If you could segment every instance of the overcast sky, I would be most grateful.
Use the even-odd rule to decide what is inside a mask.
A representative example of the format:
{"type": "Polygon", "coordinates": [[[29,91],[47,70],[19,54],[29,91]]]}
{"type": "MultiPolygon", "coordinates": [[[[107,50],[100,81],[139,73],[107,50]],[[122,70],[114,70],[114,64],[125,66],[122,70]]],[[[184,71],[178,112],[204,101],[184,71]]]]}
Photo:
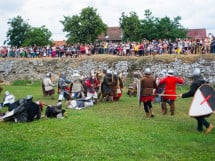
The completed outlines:
{"type": "Polygon", "coordinates": [[[52,33],[52,40],[65,40],[65,33],[62,32],[63,26],[59,21],[64,20],[63,16],[68,16],[79,15],[82,9],[89,6],[97,9],[97,13],[101,16],[103,22],[109,26],[119,26],[119,19],[123,11],[127,16],[132,11],[136,12],[140,19],[144,19],[144,12],[147,8],[151,11],[153,16],[160,18],[167,16],[173,20],[174,17],[179,16],[183,19],[179,22],[186,28],[194,29],[197,28],[206,28],[207,34],[211,33],[215,35],[215,1],[213,0],[145,0],[1,0],[0,3],[0,46],[6,38],[6,34],[9,27],[7,23],[9,19],[11,19],[19,15],[33,27],[39,27],[45,25],[52,33]]]}

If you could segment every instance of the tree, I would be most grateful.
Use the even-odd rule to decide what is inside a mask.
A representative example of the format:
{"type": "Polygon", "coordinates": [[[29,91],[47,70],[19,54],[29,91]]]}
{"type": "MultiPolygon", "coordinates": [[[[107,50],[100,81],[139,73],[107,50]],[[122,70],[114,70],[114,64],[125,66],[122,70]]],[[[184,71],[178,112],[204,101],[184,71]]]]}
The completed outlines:
{"type": "Polygon", "coordinates": [[[156,25],[157,18],[156,18],[152,16],[152,12],[148,9],[146,9],[144,14],[145,18],[144,20],[140,20],[141,26],[141,33],[142,37],[147,39],[150,40],[154,39],[157,35],[156,36],[157,31],[158,33],[156,25]]]}
{"type": "Polygon", "coordinates": [[[152,12],[149,10],[145,10],[145,19],[143,20],[141,20],[141,32],[143,37],[149,39],[149,40],[156,39],[171,39],[173,40],[177,38],[185,38],[186,36],[187,31],[179,22],[181,19],[182,18],[178,16],[172,20],[168,17],[167,16],[162,18],[155,18],[152,16],[152,12]]]}
{"type": "Polygon", "coordinates": [[[44,26],[40,26],[42,27],[37,28],[39,27],[32,27],[26,34],[26,38],[23,43],[23,46],[32,46],[36,44],[38,46],[42,46],[49,45],[53,42],[50,39],[52,35],[52,33],[44,26]]]}
{"type": "Polygon", "coordinates": [[[31,27],[28,23],[23,20],[21,16],[17,16],[17,17],[12,18],[14,19],[9,19],[9,21],[7,22],[10,26],[8,31],[7,34],[7,40],[3,43],[5,44],[12,45],[10,46],[15,46],[19,47],[22,46],[23,43],[26,37],[27,32],[29,31],[31,27]]]}
{"type": "Polygon", "coordinates": [[[101,18],[97,13],[97,10],[92,7],[88,7],[83,9],[82,10],[80,14],[81,15],[75,15],[71,17],[67,16],[64,16],[64,20],[63,21],[59,21],[63,24],[64,28],[63,31],[69,33],[66,35],[68,39],[67,42],[70,43],[93,43],[101,33],[106,32],[107,25],[103,23],[102,19],[101,18]]]}
{"type": "Polygon", "coordinates": [[[141,39],[141,30],[140,30],[141,28],[140,21],[136,13],[135,12],[131,12],[130,11],[129,16],[125,15],[124,11],[122,14],[122,15],[119,20],[120,20],[120,27],[122,28],[123,32],[123,41],[140,41],[141,39]]]}

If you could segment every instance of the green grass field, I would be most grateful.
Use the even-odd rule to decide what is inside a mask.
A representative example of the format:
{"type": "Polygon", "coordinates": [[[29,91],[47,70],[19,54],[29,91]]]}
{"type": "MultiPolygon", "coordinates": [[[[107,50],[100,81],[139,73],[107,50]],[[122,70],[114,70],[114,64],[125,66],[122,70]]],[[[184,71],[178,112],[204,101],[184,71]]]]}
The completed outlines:
{"type": "MultiPolygon", "coordinates": [[[[146,118],[143,108],[137,108],[137,98],[126,96],[126,88],[120,102],[100,102],[93,107],[82,110],[72,110],[66,108],[66,101],[63,107],[67,112],[67,117],[63,119],[51,119],[45,118],[29,123],[12,123],[4,122],[0,123],[0,160],[3,161],[79,161],[93,161],[97,160],[114,161],[210,161],[215,160],[215,130],[208,134],[197,132],[196,127],[197,125],[196,120],[188,116],[188,111],[191,100],[191,98],[186,99],[178,98],[176,102],[176,114],[171,117],[169,112],[166,116],[161,115],[160,103],[155,103],[153,108],[155,117],[150,119],[146,118]]],[[[4,90],[8,90],[15,95],[17,99],[25,97],[30,94],[34,96],[34,100],[39,99],[48,104],[56,104],[58,95],[55,95],[56,101],[42,96],[41,86],[40,82],[17,82],[12,85],[3,86],[4,90]]],[[[188,90],[188,87],[178,86],[178,94],[188,90]]],[[[213,124],[215,124],[214,114],[207,119],[213,124]]],[[[4,94],[1,94],[0,98],[1,100],[4,94]]]]}

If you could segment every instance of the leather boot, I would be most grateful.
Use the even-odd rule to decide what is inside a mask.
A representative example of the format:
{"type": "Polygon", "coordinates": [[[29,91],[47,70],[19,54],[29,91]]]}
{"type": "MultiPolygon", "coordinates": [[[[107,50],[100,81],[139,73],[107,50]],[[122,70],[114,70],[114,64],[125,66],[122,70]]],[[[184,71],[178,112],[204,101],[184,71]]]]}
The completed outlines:
{"type": "Polygon", "coordinates": [[[146,112],[146,117],[148,118],[152,117],[151,116],[150,112],[146,112]]]}
{"type": "Polygon", "coordinates": [[[154,117],[153,112],[152,114],[152,109],[150,109],[150,117],[154,117]]]}
{"type": "Polygon", "coordinates": [[[162,108],[162,112],[164,116],[165,115],[167,114],[167,108],[162,108]]]}
{"type": "Polygon", "coordinates": [[[175,113],[174,114],[175,108],[173,107],[170,108],[171,115],[174,115],[175,113]]]}

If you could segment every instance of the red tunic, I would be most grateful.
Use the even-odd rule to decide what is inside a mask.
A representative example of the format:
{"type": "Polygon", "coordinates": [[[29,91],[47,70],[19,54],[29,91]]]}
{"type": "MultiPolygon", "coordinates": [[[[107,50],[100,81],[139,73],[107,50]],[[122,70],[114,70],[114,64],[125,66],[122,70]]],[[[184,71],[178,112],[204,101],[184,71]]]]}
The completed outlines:
{"type": "MultiPolygon", "coordinates": [[[[184,82],[185,81],[181,78],[174,76],[168,76],[166,77],[160,81],[159,86],[165,85],[164,89],[164,93],[162,94],[167,95],[176,95],[176,84],[183,84],[184,82]]],[[[164,99],[176,100],[176,96],[163,96],[164,99]]]]}

